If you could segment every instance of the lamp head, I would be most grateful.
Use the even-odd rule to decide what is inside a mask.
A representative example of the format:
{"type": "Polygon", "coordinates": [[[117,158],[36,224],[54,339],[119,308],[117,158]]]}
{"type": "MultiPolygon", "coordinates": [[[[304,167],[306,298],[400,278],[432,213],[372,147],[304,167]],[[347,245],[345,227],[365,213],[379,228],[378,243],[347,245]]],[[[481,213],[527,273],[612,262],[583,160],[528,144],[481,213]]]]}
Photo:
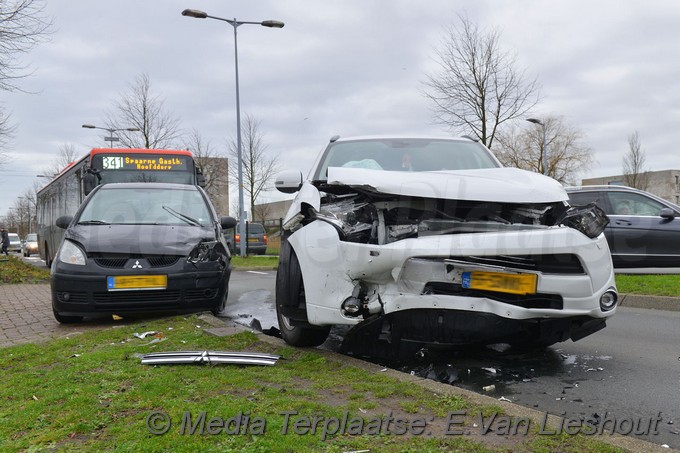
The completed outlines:
{"type": "Polygon", "coordinates": [[[184,9],[181,14],[184,16],[192,17],[197,18],[207,18],[207,13],[199,10],[191,9],[184,9]]]}
{"type": "Polygon", "coordinates": [[[283,28],[285,24],[283,22],[275,20],[266,20],[261,22],[261,25],[266,27],[275,28],[283,28]]]}

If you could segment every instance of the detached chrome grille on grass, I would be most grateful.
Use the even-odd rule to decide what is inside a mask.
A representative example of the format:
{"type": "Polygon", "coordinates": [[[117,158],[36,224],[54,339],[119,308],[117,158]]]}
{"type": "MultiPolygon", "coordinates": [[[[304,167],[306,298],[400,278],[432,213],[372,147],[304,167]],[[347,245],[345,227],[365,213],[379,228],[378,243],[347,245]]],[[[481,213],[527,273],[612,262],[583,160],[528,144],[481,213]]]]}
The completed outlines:
{"type": "Polygon", "coordinates": [[[150,365],[167,364],[230,364],[253,365],[265,365],[270,366],[275,365],[280,356],[261,353],[241,352],[201,351],[178,351],[174,352],[167,352],[149,353],[142,356],[141,363],[150,365]]]}

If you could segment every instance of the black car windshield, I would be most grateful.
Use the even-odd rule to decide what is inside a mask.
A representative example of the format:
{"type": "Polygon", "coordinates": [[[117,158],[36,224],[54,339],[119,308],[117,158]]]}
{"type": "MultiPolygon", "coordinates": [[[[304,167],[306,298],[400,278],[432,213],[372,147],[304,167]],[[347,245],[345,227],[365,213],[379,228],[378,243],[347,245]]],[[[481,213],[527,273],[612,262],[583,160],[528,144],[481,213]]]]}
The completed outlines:
{"type": "Polygon", "coordinates": [[[145,187],[123,188],[107,186],[97,191],[88,201],[79,218],[77,223],[92,224],[137,224],[178,225],[197,224],[204,226],[211,224],[212,220],[210,211],[200,192],[194,189],[174,189],[145,187]]]}
{"type": "Polygon", "coordinates": [[[464,140],[422,139],[408,139],[391,138],[387,139],[364,139],[333,143],[327,149],[313,178],[315,180],[326,180],[328,167],[364,168],[368,169],[394,171],[429,171],[495,168],[500,166],[488,150],[476,142],[464,140]]]}

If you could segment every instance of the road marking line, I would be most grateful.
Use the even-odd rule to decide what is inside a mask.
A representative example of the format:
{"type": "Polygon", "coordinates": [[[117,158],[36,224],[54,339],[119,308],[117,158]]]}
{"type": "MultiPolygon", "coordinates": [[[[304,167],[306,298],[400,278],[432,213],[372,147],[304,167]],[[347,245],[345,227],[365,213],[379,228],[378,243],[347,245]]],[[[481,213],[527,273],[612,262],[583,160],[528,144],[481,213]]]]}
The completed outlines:
{"type": "Polygon", "coordinates": [[[268,273],[267,272],[253,271],[246,271],[246,272],[258,274],[264,275],[268,275],[268,273]]]}

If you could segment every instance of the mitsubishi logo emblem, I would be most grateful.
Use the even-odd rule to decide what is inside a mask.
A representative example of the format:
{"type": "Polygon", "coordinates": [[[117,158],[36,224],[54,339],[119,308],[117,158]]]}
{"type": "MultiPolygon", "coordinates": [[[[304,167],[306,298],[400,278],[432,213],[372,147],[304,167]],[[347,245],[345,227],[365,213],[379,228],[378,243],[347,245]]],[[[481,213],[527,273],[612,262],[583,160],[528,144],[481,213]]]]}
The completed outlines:
{"type": "Polygon", "coordinates": [[[135,263],[132,267],[132,269],[142,269],[142,265],[140,264],[138,260],[137,259],[135,263]]]}

